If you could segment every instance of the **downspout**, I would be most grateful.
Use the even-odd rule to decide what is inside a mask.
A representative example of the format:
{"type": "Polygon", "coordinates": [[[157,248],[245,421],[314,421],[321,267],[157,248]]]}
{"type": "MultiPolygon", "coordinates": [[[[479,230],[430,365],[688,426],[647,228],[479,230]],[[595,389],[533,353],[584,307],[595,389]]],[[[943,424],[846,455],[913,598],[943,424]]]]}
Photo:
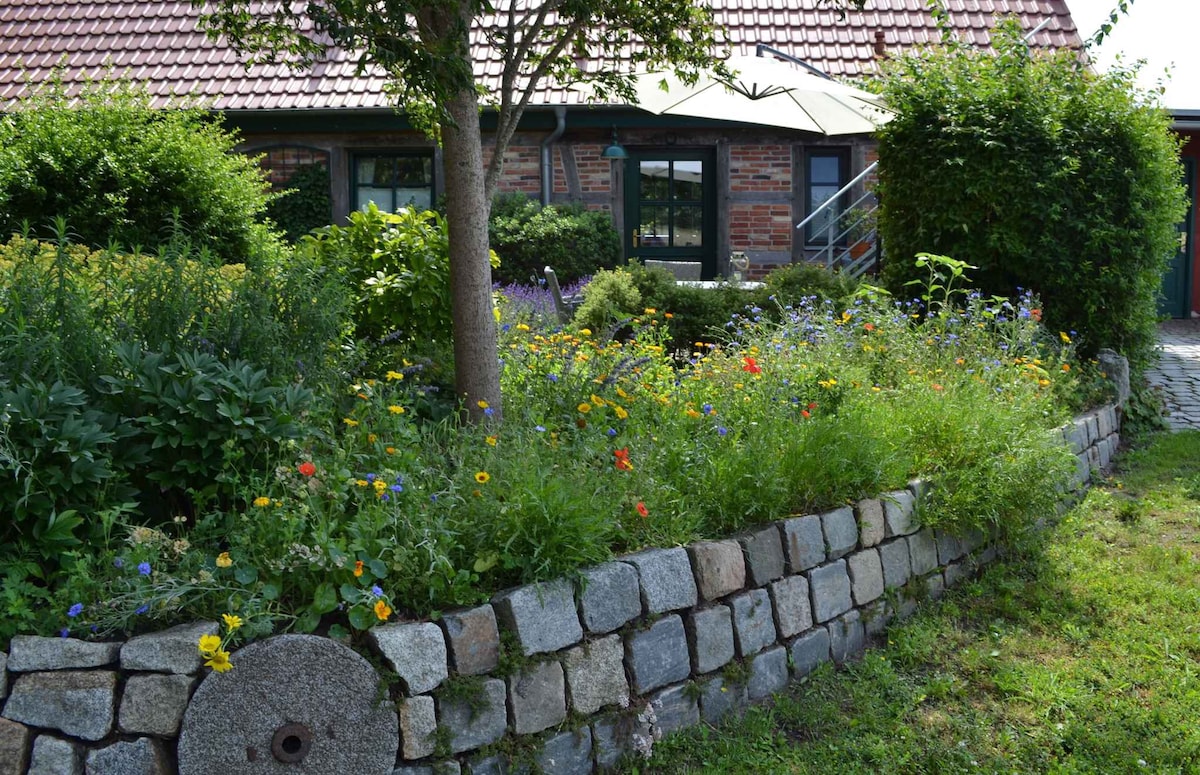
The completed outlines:
{"type": "Polygon", "coordinates": [[[541,165],[541,204],[545,206],[550,204],[553,188],[553,163],[551,153],[551,146],[563,135],[566,125],[566,106],[554,106],[556,125],[553,131],[540,142],[541,165]]]}

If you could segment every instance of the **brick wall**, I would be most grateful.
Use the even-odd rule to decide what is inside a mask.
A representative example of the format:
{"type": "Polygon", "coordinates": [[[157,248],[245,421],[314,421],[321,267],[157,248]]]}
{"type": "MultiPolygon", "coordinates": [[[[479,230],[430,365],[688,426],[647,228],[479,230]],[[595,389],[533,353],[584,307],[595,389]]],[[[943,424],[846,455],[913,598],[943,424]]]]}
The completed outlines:
{"type": "Polygon", "coordinates": [[[327,169],[329,165],[329,154],[322,150],[299,146],[279,146],[264,151],[258,165],[266,172],[272,187],[277,189],[286,187],[293,174],[302,167],[316,164],[327,169]]]}

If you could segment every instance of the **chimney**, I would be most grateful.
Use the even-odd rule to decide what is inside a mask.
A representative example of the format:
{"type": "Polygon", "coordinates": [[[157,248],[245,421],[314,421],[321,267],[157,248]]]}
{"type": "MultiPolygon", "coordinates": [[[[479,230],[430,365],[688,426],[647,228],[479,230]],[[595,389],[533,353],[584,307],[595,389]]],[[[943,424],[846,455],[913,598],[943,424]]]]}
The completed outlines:
{"type": "Polygon", "coordinates": [[[885,46],[885,32],[881,29],[877,29],[874,34],[874,54],[877,59],[882,59],[886,55],[885,46]]]}

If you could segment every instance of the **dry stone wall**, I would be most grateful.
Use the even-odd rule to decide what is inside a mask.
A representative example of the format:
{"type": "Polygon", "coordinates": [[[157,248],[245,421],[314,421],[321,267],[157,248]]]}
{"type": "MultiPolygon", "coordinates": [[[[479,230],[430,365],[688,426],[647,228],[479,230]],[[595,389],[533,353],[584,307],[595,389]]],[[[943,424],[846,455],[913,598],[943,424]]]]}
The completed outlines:
{"type": "MultiPolygon", "coordinates": [[[[996,555],[982,532],[960,537],[919,526],[924,485],[916,481],[907,488],[820,514],[793,516],[729,539],[644,551],[583,571],[579,583],[561,580],[508,590],[483,606],[448,613],[435,623],[395,623],[374,628],[367,638],[374,664],[336,640],[288,634],[248,645],[232,655],[233,671],[204,675],[196,645],[201,635],[218,633],[216,623],[189,624],[111,644],[18,635],[0,659],[0,775],[127,775],[354,772],[358,775],[436,775],[440,773],[589,773],[649,750],[655,740],[678,729],[720,719],[781,690],[825,662],[843,663],[858,654],[891,620],[910,614],[921,599],[937,596],[996,555]]],[[[1108,406],[1083,416],[1060,430],[1079,462],[1076,486],[1085,487],[1093,471],[1107,466],[1118,445],[1119,414],[1108,406]]]]}

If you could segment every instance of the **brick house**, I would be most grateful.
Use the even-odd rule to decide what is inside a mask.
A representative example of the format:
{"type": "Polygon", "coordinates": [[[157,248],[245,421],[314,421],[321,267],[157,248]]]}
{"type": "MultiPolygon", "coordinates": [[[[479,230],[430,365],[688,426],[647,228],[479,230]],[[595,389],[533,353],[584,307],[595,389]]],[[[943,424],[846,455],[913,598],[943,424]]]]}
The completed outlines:
{"type": "MultiPolygon", "coordinates": [[[[700,261],[705,278],[724,274],[732,250],[748,254],[752,276],[811,255],[812,231],[794,226],[873,161],[873,143],[868,135],[831,137],[749,124],[656,116],[629,105],[587,105],[584,92],[546,83],[531,104],[507,152],[501,190],[523,192],[549,202],[574,201],[611,212],[629,257],[700,261]],[[627,151],[628,159],[606,159],[601,153],[615,138],[627,151]]],[[[393,110],[378,74],[356,74],[354,59],[343,54],[297,74],[281,66],[243,67],[233,53],[196,30],[197,14],[187,1],[9,0],[0,9],[0,107],[48,75],[55,64],[64,63],[67,83],[112,69],[142,83],[165,105],[173,93],[199,95],[241,132],[244,151],[262,155],[273,182],[283,186],[304,165],[320,164],[329,171],[331,214],[336,221],[372,200],[384,208],[435,203],[441,190],[440,151],[393,110]]],[[[816,0],[712,0],[718,26],[726,30],[732,53],[753,54],[760,43],[840,78],[869,77],[888,53],[936,41],[940,36],[924,0],[868,0],[867,9],[844,14],[815,8],[816,0]]],[[[1017,14],[1035,46],[1079,48],[1081,42],[1064,0],[947,0],[950,17],[962,37],[987,47],[997,15],[1017,14]]],[[[474,68],[480,81],[499,83],[500,64],[482,47],[474,68]]]]}

